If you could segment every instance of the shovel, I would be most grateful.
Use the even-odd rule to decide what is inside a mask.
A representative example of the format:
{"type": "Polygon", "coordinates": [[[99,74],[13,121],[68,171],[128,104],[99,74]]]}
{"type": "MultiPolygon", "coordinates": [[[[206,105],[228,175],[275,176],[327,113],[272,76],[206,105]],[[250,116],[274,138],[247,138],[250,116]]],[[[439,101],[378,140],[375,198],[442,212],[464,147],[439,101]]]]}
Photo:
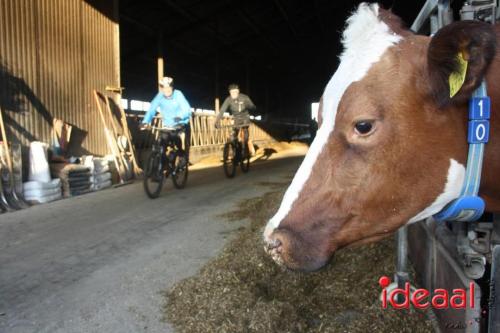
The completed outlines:
{"type": "Polygon", "coordinates": [[[3,113],[0,107],[0,126],[1,134],[3,138],[3,144],[4,148],[8,174],[8,180],[11,188],[3,188],[3,193],[5,194],[5,198],[10,207],[14,209],[20,209],[30,207],[24,200],[21,194],[17,193],[16,190],[12,161],[4,123],[3,118],[3,113]]]}

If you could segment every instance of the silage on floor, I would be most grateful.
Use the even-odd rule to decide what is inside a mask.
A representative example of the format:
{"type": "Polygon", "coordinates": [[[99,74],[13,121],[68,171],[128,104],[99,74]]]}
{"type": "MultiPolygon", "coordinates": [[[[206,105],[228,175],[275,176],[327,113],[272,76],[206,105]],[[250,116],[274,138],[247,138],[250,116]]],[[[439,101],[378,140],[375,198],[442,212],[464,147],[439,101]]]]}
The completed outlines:
{"type": "Polygon", "coordinates": [[[229,220],[249,219],[250,225],[243,230],[227,245],[219,256],[205,265],[197,275],[180,282],[167,292],[167,302],[165,308],[166,319],[173,324],[177,332],[369,332],[432,332],[431,326],[422,312],[380,309],[378,278],[383,275],[392,276],[394,271],[395,253],[394,239],[387,239],[378,243],[355,248],[343,249],[337,253],[329,266],[318,272],[307,274],[287,271],[273,263],[263,250],[262,229],[268,218],[276,211],[287,183],[260,184],[270,186],[272,191],[263,196],[242,202],[238,209],[223,216],[229,220]]]}

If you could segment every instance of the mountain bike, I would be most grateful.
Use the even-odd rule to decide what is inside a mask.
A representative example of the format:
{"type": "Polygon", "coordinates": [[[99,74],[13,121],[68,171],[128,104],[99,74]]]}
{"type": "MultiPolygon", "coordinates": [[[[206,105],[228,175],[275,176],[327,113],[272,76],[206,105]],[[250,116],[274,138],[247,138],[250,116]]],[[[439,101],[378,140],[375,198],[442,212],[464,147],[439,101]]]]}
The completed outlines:
{"type": "Polygon", "coordinates": [[[240,165],[241,169],[244,173],[248,173],[250,166],[250,155],[248,146],[248,142],[243,140],[239,140],[239,136],[242,136],[243,132],[241,129],[246,126],[226,126],[226,128],[230,127],[233,130],[231,135],[228,139],[224,146],[223,153],[223,165],[225,176],[232,179],[235,175],[237,166],[240,165]]]}
{"type": "Polygon", "coordinates": [[[147,161],[144,173],[144,178],[143,182],[145,191],[148,197],[153,199],[158,197],[161,191],[163,184],[165,178],[171,176],[174,187],[178,189],[184,188],[186,184],[188,176],[188,167],[187,158],[184,152],[179,150],[179,140],[181,140],[179,134],[184,130],[184,126],[178,126],[174,127],[147,127],[158,131],[158,136],[153,144],[151,153],[147,161]]]}

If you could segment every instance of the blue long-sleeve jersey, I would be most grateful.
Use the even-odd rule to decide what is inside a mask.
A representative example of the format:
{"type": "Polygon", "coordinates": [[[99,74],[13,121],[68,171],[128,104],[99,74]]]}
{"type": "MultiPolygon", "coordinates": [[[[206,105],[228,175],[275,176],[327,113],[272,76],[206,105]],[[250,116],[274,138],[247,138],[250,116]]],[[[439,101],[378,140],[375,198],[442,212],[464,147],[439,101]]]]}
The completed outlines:
{"type": "Polygon", "coordinates": [[[143,123],[150,123],[155,115],[158,108],[159,108],[163,119],[163,126],[168,127],[172,127],[179,123],[184,124],[188,124],[192,111],[188,102],[181,91],[175,89],[170,97],[167,97],[160,91],[151,102],[149,109],[144,116],[143,123]],[[177,117],[182,118],[178,123],[174,119],[177,117]]]}

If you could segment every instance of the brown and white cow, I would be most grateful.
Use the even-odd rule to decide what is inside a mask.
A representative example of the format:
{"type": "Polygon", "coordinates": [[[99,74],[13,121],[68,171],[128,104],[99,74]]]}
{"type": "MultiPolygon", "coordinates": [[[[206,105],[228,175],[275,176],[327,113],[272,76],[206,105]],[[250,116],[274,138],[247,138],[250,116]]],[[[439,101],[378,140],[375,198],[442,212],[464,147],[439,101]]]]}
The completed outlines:
{"type": "Polygon", "coordinates": [[[496,51],[497,41],[500,37],[500,27],[472,21],[456,22],[440,30],[434,37],[418,36],[403,27],[399,18],[375,4],[361,4],[348,20],[343,36],[344,51],[340,57],[340,65],[323,92],[319,128],[317,135],[286,193],[279,209],[267,224],[264,235],[267,250],[277,262],[293,269],[312,271],[325,265],[335,251],[348,245],[372,242],[388,236],[404,224],[424,219],[438,212],[448,203],[459,195],[464,179],[467,150],[467,101],[485,74],[492,103],[491,134],[486,149],[480,195],[485,199],[488,211],[500,211],[500,119],[500,56],[496,51]],[[450,98],[449,75],[458,68],[457,57],[460,52],[468,62],[465,81],[456,95],[450,98]]]}

